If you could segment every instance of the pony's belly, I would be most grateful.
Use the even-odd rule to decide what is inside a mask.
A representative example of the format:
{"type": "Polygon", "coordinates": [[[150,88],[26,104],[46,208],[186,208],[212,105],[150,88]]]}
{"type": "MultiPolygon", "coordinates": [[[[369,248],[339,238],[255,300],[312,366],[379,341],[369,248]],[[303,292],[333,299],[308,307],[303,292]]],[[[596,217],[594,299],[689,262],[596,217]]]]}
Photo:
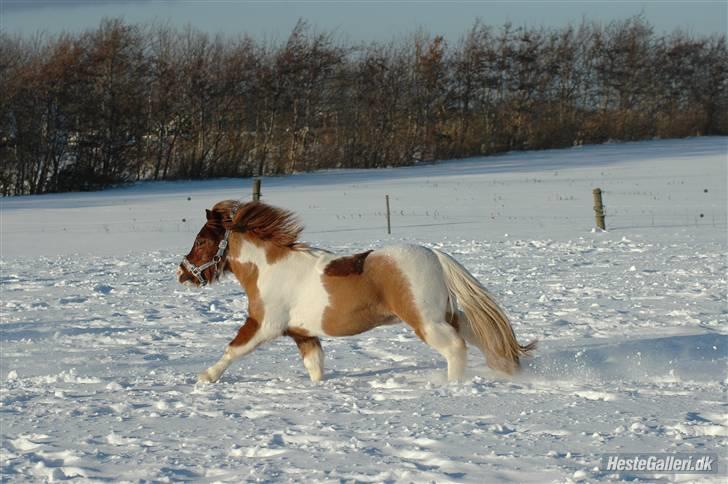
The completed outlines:
{"type": "Polygon", "coordinates": [[[336,323],[320,324],[290,324],[287,330],[302,336],[323,337],[336,337],[356,335],[367,331],[379,326],[399,323],[400,321],[395,315],[369,315],[365,316],[361,315],[357,317],[351,316],[347,318],[343,318],[336,323]]]}
{"type": "Polygon", "coordinates": [[[336,321],[331,321],[324,324],[323,329],[324,335],[337,337],[342,336],[349,336],[359,334],[370,330],[379,326],[398,323],[399,319],[395,316],[391,314],[372,313],[366,311],[356,314],[352,314],[347,317],[343,317],[336,321]]]}

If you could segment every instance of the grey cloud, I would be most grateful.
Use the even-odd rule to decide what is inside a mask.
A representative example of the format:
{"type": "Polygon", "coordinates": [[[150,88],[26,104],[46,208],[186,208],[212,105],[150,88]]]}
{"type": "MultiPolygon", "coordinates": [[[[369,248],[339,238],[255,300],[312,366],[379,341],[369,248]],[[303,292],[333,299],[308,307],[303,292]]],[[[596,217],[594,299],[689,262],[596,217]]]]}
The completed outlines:
{"type": "Polygon", "coordinates": [[[44,9],[61,9],[90,7],[108,5],[125,5],[145,3],[151,3],[153,0],[6,0],[3,3],[4,12],[8,13],[44,9]]]}

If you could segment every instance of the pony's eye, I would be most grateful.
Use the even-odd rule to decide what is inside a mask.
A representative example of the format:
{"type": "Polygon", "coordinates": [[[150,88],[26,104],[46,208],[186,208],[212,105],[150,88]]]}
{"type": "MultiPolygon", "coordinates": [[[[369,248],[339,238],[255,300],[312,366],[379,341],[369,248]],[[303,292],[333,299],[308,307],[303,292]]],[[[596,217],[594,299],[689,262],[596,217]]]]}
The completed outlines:
{"type": "Polygon", "coordinates": [[[204,239],[200,239],[195,242],[195,247],[199,247],[203,245],[205,241],[204,239]]]}

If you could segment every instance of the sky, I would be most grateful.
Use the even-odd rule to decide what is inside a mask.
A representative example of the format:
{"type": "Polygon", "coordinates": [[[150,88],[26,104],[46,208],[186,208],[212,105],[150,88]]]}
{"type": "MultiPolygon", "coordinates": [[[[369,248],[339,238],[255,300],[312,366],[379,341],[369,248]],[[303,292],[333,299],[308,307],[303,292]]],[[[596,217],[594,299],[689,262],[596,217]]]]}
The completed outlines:
{"type": "Polygon", "coordinates": [[[542,0],[512,1],[465,0],[411,1],[354,1],[168,0],[0,0],[0,28],[9,33],[32,34],[39,32],[57,33],[63,31],[75,32],[95,28],[103,17],[121,17],[131,23],[162,22],[181,27],[188,25],[213,33],[238,34],[245,33],[257,38],[284,39],[300,17],[305,19],[318,30],[334,32],[344,39],[363,42],[388,40],[422,29],[454,41],[473,24],[475,18],[479,17],[487,24],[497,26],[509,21],[515,26],[536,26],[559,27],[586,19],[603,23],[643,14],[657,32],[667,32],[679,28],[698,35],[727,32],[728,1],[720,1],[622,1],[618,0],[604,1],[546,1],[542,0]]]}

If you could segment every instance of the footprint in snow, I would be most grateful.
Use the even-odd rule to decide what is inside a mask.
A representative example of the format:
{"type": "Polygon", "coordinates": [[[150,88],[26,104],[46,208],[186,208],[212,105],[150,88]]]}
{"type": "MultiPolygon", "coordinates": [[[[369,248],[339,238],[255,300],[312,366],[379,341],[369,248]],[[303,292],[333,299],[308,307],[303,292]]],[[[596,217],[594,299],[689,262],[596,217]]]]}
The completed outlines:
{"type": "Polygon", "coordinates": [[[103,284],[98,284],[93,288],[94,292],[105,295],[110,293],[114,290],[111,286],[103,284]]]}
{"type": "Polygon", "coordinates": [[[81,296],[72,296],[68,297],[60,298],[59,301],[60,304],[78,304],[86,302],[88,298],[81,296]]]}

